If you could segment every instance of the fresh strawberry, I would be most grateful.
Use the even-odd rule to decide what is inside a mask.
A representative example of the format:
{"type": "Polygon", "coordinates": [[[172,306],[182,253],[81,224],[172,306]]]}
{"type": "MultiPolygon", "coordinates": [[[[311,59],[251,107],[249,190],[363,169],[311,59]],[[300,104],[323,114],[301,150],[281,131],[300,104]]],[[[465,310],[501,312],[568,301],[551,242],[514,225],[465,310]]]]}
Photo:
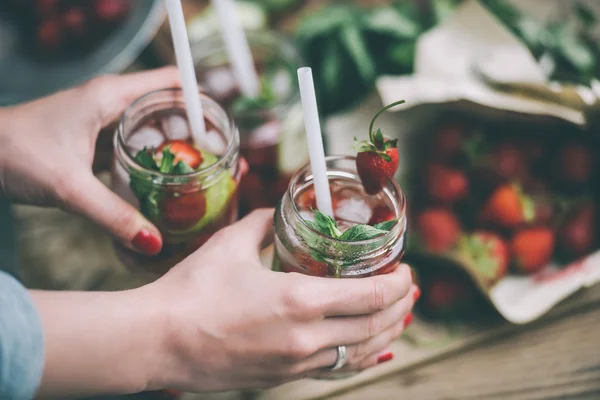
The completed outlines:
{"type": "Polygon", "coordinates": [[[473,138],[465,145],[472,167],[472,172],[473,186],[487,193],[488,192],[509,181],[514,181],[522,183],[528,180],[529,176],[529,172],[526,161],[518,146],[509,142],[501,143],[496,145],[492,148],[488,149],[483,137],[478,135],[473,138]]]}
{"type": "Polygon", "coordinates": [[[435,201],[444,205],[450,205],[466,197],[469,185],[467,178],[461,171],[436,164],[432,164],[427,168],[426,179],[426,189],[429,197],[435,201]]]}
{"type": "Polygon", "coordinates": [[[462,124],[452,122],[443,126],[435,136],[433,142],[433,154],[436,160],[444,162],[451,160],[461,152],[464,140],[464,128],[462,124]]]}
{"type": "Polygon", "coordinates": [[[423,301],[427,313],[437,317],[442,317],[455,316],[462,313],[472,305],[474,296],[474,292],[472,287],[467,280],[453,274],[442,273],[434,276],[424,288],[423,301]]]}
{"type": "Polygon", "coordinates": [[[202,153],[186,141],[180,140],[167,140],[155,151],[155,157],[160,161],[164,149],[168,146],[171,153],[175,155],[174,164],[177,164],[180,160],[187,164],[190,168],[195,169],[199,168],[203,160],[202,153]]]}
{"type": "Polygon", "coordinates": [[[581,257],[589,253],[593,249],[596,242],[596,212],[594,204],[590,202],[586,202],[578,207],[572,212],[566,218],[559,228],[557,235],[557,244],[560,250],[566,255],[573,258],[581,257]]]}
{"type": "Polygon", "coordinates": [[[369,129],[369,141],[358,141],[355,137],[355,143],[354,147],[358,154],[356,159],[357,171],[366,193],[372,195],[379,193],[394,176],[397,170],[399,162],[398,157],[397,140],[385,139],[380,129],[373,133],[373,126],[377,118],[385,111],[393,107],[404,103],[404,100],[390,104],[377,113],[371,121],[369,129]]]}
{"type": "Polygon", "coordinates": [[[70,35],[74,35],[80,37],[85,34],[86,27],[85,14],[81,8],[73,7],[65,12],[63,16],[63,22],[70,35]]]}
{"type": "Polygon", "coordinates": [[[161,208],[161,212],[163,224],[169,229],[178,230],[185,230],[193,227],[200,221],[205,214],[207,205],[205,194],[201,191],[198,190],[186,193],[176,193],[167,195],[162,199],[161,208]]]}
{"type": "Polygon", "coordinates": [[[557,174],[559,179],[566,184],[577,185],[582,185],[586,183],[590,180],[593,168],[594,161],[592,153],[588,148],[581,144],[571,143],[561,148],[558,155],[557,174]]]}
{"type": "Polygon", "coordinates": [[[490,282],[494,282],[506,275],[509,263],[509,248],[505,241],[498,235],[494,233],[485,231],[476,231],[470,235],[461,237],[459,244],[459,255],[467,259],[476,268],[478,272],[490,282]]]}
{"type": "Polygon", "coordinates": [[[506,229],[514,229],[523,224],[532,222],[535,217],[535,205],[532,199],[528,196],[524,194],[519,186],[515,184],[507,184],[497,188],[491,195],[485,204],[483,210],[484,219],[506,229]]]}
{"type": "Polygon", "coordinates": [[[96,0],[95,5],[95,11],[98,17],[102,20],[109,23],[115,22],[120,20],[129,12],[130,5],[128,0],[96,0]]]}
{"type": "Polygon", "coordinates": [[[60,46],[64,38],[64,34],[61,26],[58,20],[53,18],[45,19],[38,27],[37,34],[37,40],[43,51],[52,51],[60,46]]]}
{"type": "Polygon", "coordinates": [[[460,223],[455,215],[448,211],[443,209],[429,209],[419,215],[417,221],[417,229],[421,240],[426,250],[431,252],[438,253],[444,252],[450,250],[457,243],[461,233],[461,228],[460,223]]]}
{"type": "Polygon", "coordinates": [[[367,225],[373,225],[384,222],[392,220],[396,218],[394,211],[390,207],[386,206],[379,206],[374,208],[371,217],[367,225]]]}
{"type": "Polygon", "coordinates": [[[555,237],[554,233],[551,229],[543,227],[538,227],[534,228],[526,228],[516,233],[511,240],[510,245],[513,262],[518,271],[527,274],[532,274],[537,272],[544,268],[551,260],[553,253],[555,241],[555,237]]]}
{"type": "Polygon", "coordinates": [[[505,181],[510,180],[521,180],[525,177],[527,168],[525,160],[519,148],[515,145],[511,143],[503,143],[493,148],[490,155],[491,164],[491,168],[496,172],[500,179],[505,181]]]}

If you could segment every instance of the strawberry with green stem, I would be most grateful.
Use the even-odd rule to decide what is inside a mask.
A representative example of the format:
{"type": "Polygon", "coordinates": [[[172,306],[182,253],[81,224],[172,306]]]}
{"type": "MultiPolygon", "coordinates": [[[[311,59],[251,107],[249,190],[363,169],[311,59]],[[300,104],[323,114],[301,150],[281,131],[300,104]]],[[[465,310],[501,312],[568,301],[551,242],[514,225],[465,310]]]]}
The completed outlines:
{"type": "Polygon", "coordinates": [[[390,179],[393,179],[399,164],[398,156],[397,141],[385,138],[381,130],[373,131],[373,126],[377,118],[384,112],[398,105],[406,102],[402,100],[386,106],[377,113],[370,122],[369,131],[369,141],[358,141],[355,137],[355,142],[354,147],[358,154],[356,159],[357,171],[366,193],[370,195],[374,195],[380,192],[390,179]]]}

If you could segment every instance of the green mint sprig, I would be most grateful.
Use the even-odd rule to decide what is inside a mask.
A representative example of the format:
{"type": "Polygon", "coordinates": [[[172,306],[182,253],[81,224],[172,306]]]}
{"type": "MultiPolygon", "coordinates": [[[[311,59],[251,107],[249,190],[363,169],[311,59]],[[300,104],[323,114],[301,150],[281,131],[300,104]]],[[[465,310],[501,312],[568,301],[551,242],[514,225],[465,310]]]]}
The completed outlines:
{"type": "Polygon", "coordinates": [[[271,107],[275,105],[277,100],[274,89],[269,78],[265,77],[261,77],[261,91],[258,97],[254,98],[243,95],[235,99],[232,105],[233,114],[242,116],[247,113],[257,112],[271,107]]]}
{"type": "Polygon", "coordinates": [[[346,243],[362,241],[367,240],[381,236],[389,232],[397,222],[397,220],[391,220],[376,224],[372,226],[364,224],[355,225],[342,233],[335,220],[317,210],[313,210],[315,218],[314,221],[306,220],[305,222],[311,229],[331,238],[339,240],[341,243],[332,244],[327,240],[311,231],[306,229],[298,229],[303,240],[310,249],[311,257],[317,261],[330,263],[326,254],[331,252],[338,253],[338,257],[344,257],[344,262],[333,261],[333,267],[336,272],[336,276],[340,276],[342,270],[353,263],[352,256],[349,252],[346,243]]]}

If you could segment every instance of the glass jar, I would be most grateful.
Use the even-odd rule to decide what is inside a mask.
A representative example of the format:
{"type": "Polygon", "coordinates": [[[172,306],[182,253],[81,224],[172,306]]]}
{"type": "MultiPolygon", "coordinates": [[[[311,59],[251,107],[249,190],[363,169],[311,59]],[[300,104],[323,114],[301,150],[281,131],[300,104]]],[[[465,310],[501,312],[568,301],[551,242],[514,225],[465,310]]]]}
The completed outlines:
{"type": "Polygon", "coordinates": [[[326,157],[327,172],[331,190],[334,213],[334,218],[342,231],[354,225],[368,223],[373,220],[376,213],[381,214],[383,210],[395,223],[388,232],[372,239],[352,242],[334,239],[315,230],[306,222],[313,214],[309,210],[316,207],[314,200],[313,178],[310,165],[306,165],[292,177],[289,187],[276,210],[274,222],[275,230],[275,254],[272,269],[285,272],[294,272],[323,277],[348,278],[357,278],[388,273],[394,270],[399,264],[405,252],[406,218],[406,204],[404,195],[396,181],[390,180],[381,193],[375,196],[370,196],[365,193],[357,173],[355,157],[345,156],[326,157]]]}
{"type": "Polygon", "coordinates": [[[158,255],[149,257],[130,250],[119,243],[115,243],[118,255],[127,266],[159,276],[163,274],[206,242],[217,231],[237,220],[238,204],[238,184],[240,179],[239,156],[239,133],[233,121],[222,107],[209,97],[201,93],[201,99],[207,130],[207,134],[202,143],[194,143],[190,132],[183,95],[181,89],[165,89],[150,93],[137,100],[124,112],[114,138],[114,159],[112,169],[112,190],[140,210],[161,232],[163,239],[163,248],[158,255]],[[200,150],[203,163],[195,171],[183,175],[165,174],[145,167],[136,161],[136,154],[145,148],[156,149],[167,141],[185,141],[200,150]]]}
{"type": "Polygon", "coordinates": [[[192,49],[198,80],[203,89],[214,98],[232,114],[240,130],[241,154],[248,162],[250,171],[243,177],[240,187],[240,214],[244,215],[254,209],[264,207],[274,207],[286,190],[291,176],[308,161],[308,154],[296,71],[303,63],[295,47],[277,33],[266,31],[247,31],[246,33],[257,71],[263,83],[267,82],[273,90],[275,100],[271,105],[239,110],[235,102],[242,96],[232,71],[224,42],[219,34],[192,43],[192,49]]]}

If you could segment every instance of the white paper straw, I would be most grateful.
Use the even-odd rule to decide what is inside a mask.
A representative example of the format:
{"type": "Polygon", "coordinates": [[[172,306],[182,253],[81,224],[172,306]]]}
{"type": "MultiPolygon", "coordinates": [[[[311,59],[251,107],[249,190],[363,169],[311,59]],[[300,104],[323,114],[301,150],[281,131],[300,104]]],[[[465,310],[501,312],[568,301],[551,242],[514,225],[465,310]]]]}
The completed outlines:
{"type": "Polygon", "coordinates": [[[180,72],[184,97],[189,121],[195,143],[201,145],[206,135],[206,129],[200,96],[191,53],[182,6],[180,0],[165,0],[168,12],[169,21],[178,68],[180,72]]]}
{"type": "Polygon", "coordinates": [[[314,186],[316,198],[317,208],[324,214],[333,217],[333,210],[326,165],[322,137],[315,91],[311,67],[298,68],[298,75],[302,106],[303,106],[304,119],[314,186]]]}
{"type": "Polygon", "coordinates": [[[243,29],[237,17],[236,9],[233,0],[213,0],[213,4],[216,10],[220,24],[221,30],[235,78],[242,92],[246,97],[255,98],[259,96],[260,92],[260,82],[254,64],[251,51],[243,29]]]}

